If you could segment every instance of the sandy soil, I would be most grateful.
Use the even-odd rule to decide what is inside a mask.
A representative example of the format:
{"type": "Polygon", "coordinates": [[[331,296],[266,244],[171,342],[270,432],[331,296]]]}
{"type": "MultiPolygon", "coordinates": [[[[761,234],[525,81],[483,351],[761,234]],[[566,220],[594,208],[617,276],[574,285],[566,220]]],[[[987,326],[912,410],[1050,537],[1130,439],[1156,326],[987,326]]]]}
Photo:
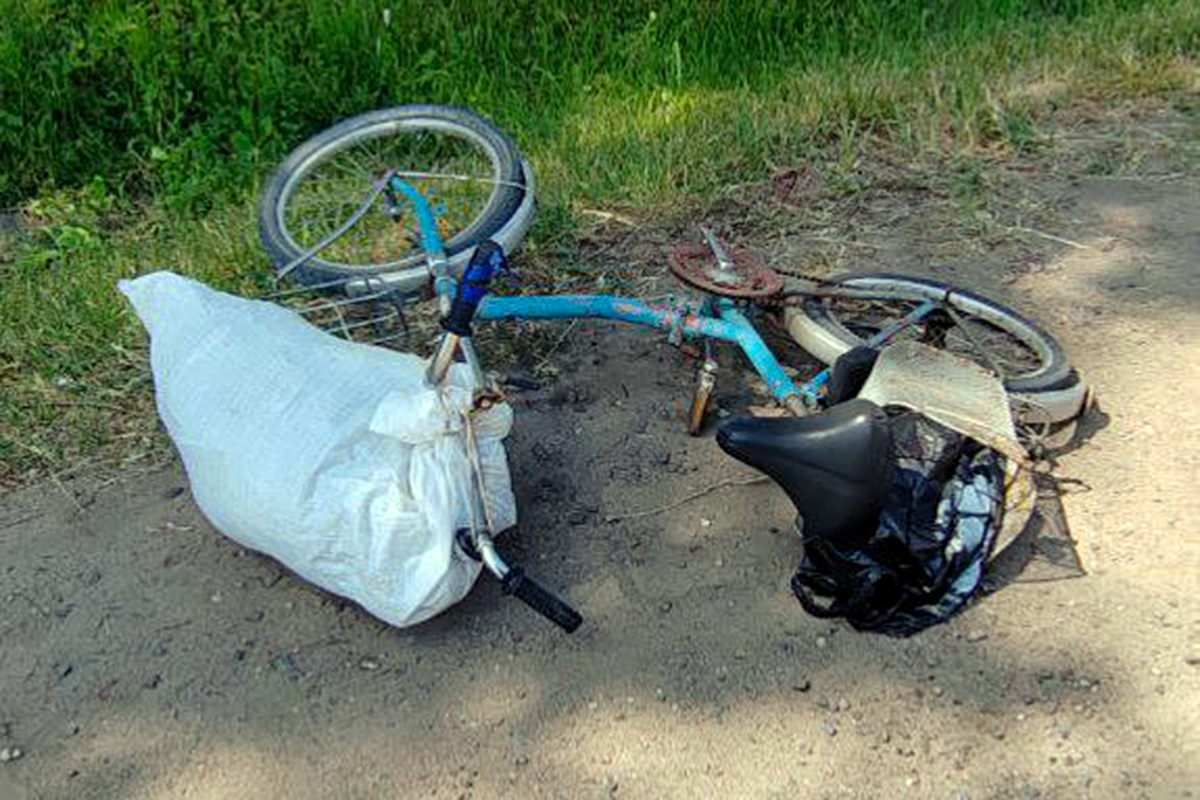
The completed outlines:
{"type": "MultiPolygon", "coordinates": [[[[1055,330],[1099,394],[1101,409],[1085,420],[1078,445],[1060,457],[1056,474],[1073,480],[1064,503],[1086,576],[1035,566],[949,623],[906,641],[864,634],[804,615],[787,586],[801,553],[786,498],[770,484],[727,486],[660,513],[638,514],[751,472],[721,454],[710,437],[687,438],[679,421],[691,369],[658,336],[582,325],[552,357],[560,378],[550,394],[521,400],[509,452],[523,519],[508,544],[532,572],[585,613],[585,627],[568,637],[482,579],[468,600],[427,624],[405,630],[391,629],[214,532],[192,503],[181,468],[29,487],[0,498],[0,758],[0,798],[331,797],[918,797],[922,798],[1193,797],[1200,792],[1200,504],[1194,486],[1200,458],[1200,174],[1172,163],[1122,177],[1077,170],[1013,175],[1012,182],[1055,208],[1053,234],[1010,216],[1005,237],[947,235],[936,196],[872,195],[843,223],[869,232],[873,220],[895,235],[853,240],[846,258],[862,269],[897,268],[931,273],[1007,300],[1055,330]]],[[[719,401],[732,410],[756,400],[751,382],[726,369],[719,401]]]]}

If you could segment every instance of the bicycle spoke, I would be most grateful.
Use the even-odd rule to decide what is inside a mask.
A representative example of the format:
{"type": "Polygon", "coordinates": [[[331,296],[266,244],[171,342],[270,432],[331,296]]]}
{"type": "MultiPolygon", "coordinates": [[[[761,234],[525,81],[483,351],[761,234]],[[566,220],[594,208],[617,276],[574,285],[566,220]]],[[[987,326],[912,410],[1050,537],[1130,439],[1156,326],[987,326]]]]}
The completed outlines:
{"type": "MultiPolygon", "coordinates": [[[[457,136],[421,130],[413,132],[388,132],[359,140],[317,165],[299,181],[288,204],[289,214],[285,222],[300,247],[311,247],[339,229],[354,211],[374,182],[389,168],[432,201],[442,237],[448,241],[472,224],[501,185],[495,164],[469,140],[457,136]]],[[[370,210],[352,229],[323,251],[321,259],[335,263],[395,263],[418,254],[417,218],[404,213],[396,220],[381,202],[379,208],[370,210]]],[[[400,197],[402,210],[408,201],[400,197]]]]}
{"type": "MultiPolygon", "coordinates": [[[[941,345],[947,351],[990,368],[997,369],[1003,378],[1026,373],[1038,367],[1041,361],[1037,353],[1019,340],[988,322],[956,311],[954,315],[956,324],[946,331],[941,345]]],[[[831,306],[836,308],[835,314],[845,328],[866,340],[895,320],[902,318],[918,306],[916,301],[857,299],[829,299],[831,306]]],[[[900,332],[895,337],[927,341],[930,335],[929,324],[922,323],[900,332]]]]}
{"type": "Polygon", "coordinates": [[[947,349],[978,361],[990,362],[1000,373],[1002,377],[1009,377],[1030,371],[1040,365],[1040,359],[1026,346],[985,321],[974,318],[964,318],[947,336],[947,349]],[[952,334],[956,337],[951,341],[952,334]]]}

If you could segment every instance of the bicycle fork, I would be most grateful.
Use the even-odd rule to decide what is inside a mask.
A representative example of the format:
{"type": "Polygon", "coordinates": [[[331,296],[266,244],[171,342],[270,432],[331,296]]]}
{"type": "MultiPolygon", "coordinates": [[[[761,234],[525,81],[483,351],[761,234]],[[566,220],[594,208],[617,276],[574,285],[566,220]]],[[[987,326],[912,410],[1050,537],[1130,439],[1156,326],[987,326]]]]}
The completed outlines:
{"type": "MultiPolygon", "coordinates": [[[[480,563],[500,581],[504,593],[513,595],[569,633],[577,629],[582,621],[581,614],[526,576],[521,567],[508,565],[497,550],[492,537],[495,532],[487,506],[484,479],[469,416],[477,408],[485,408],[496,399],[496,394],[488,390],[481,364],[471,342],[471,321],[493,275],[505,267],[505,256],[500,246],[489,240],[476,248],[442,320],[443,333],[427,369],[426,378],[428,384],[435,387],[442,384],[458,353],[462,353],[473,374],[474,397],[473,408],[464,415],[464,427],[471,477],[468,489],[472,511],[470,527],[457,530],[456,542],[464,554],[480,563]]],[[[443,299],[449,297],[444,288],[439,293],[443,299]]]]}

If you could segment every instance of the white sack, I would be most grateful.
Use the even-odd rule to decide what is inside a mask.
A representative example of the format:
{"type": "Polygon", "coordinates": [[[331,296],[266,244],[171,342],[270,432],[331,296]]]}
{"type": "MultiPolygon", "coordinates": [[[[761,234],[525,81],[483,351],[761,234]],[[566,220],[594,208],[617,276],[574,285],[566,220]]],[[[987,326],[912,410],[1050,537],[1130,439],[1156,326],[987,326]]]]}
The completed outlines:
{"type": "MultiPolygon", "coordinates": [[[[360,603],[367,611],[396,626],[410,625],[429,618],[464,597],[479,573],[479,564],[464,557],[453,544],[455,531],[470,524],[470,481],[462,414],[470,405],[470,372],[462,365],[454,366],[447,387],[438,393],[424,385],[425,361],[415,356],[345,341],[318,330],[290,311],[270,303],[233,297],[167,271],[119,283],[151,335],[151,360],[159,412],[182,457],[198,505],[216,528],[241,544],[274,557],[311,582],[360,603]]],[[[511,427],[512,411],[506,404],[470,416],[486,481],[486,499],[497,532],[515,523],[516,513],[502,440],[511,427]]]]}

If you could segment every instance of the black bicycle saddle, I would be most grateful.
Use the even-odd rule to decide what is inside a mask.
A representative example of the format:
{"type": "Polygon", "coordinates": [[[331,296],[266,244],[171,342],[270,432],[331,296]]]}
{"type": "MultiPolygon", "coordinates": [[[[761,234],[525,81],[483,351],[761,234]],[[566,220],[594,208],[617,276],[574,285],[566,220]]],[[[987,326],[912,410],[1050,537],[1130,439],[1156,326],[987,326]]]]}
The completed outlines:
{"type": "Polygon", "coordinates": [[[882,502],[887,492],[894,460],[886,414],[872,401],[855,398],[812,416],[797,418],[735,418],[720,426],[716,439],[723,451],[770,476],[787,494],[803,519],[803,538],[819,537],[833,544],[850,545],[864,544],[874,534],[882,502]]]}

